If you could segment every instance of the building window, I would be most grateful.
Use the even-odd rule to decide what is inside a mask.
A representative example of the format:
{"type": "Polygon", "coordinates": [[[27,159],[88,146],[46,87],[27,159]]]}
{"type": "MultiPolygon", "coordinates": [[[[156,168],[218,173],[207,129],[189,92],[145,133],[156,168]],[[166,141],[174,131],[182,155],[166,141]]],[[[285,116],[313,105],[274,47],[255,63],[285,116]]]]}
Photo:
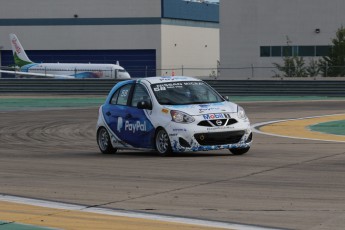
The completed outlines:
{"type": "Polygon", "coordinates": [[[269,57],[271,56],[270,51],[270,46],[261,46],[260,49],[260,56],[263,57],[269,57]]]}
{"type": "Polygon", "coordinates": [[[260,57],[274,57],[295,56],[308,57],[323,56],[328,56],[330,53],[331,46],[261,46],[260,49],[260,57]]]}
{"type": "Polygon", "coordinates": [[[292,56],[293,52],[292,50],[293,50],[291,46],[283,46],[283,56],[292,56]]]}
{"type": "Polygon", "coordinates": [[[292,55],[294,56],[298,56],[298,46],[292,46],[292,55]]]}
{"type": "Polygon", "coordinates": [[[302,57],[309,56],[315,56],[315,46],[299,46],[298,52],[298,56],[304,56],[302,57]]]}
{"type": "Polygon", "coordinates": [[[328,56],[330,54],[331,46],[316,46],[316,56],[328,56]]]}
{"type": "Polygon", "coordinates": [[[281,57],[282,55],[282,47],[280,46],[272,46],[272,57],[281,57]]]}

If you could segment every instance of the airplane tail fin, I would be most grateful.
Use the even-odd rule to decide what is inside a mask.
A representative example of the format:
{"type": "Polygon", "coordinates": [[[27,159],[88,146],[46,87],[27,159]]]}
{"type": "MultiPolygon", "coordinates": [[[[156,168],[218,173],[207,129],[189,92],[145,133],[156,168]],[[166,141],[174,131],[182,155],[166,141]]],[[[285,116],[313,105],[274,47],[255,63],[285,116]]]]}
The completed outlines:
{"type": "Polygon", "coordinates": [[[17,66],[21,67],[25,65],[34,63],[29,59],[24,50],[16,35],[15,34],[11,34],[9,35],[13,53],[15,64],[17,66]]]}

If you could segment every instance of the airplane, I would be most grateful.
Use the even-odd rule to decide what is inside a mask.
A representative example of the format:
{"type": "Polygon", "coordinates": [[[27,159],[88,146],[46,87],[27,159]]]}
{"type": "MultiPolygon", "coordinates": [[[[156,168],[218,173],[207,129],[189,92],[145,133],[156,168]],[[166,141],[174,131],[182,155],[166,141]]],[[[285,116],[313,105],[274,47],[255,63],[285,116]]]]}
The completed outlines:
{"type": "Polygon", "coordinates": [[[124,68],[120,66],[118,61],[116,64],[107,64],[75,63],[35,63],[29,59],[24,49],[15,34],[11,34],[9,35],[13,53],[15,64],[20,69],[15,71],[9,70],[1,70],[0,68],[0,73],[5,73],[17,75],[27,77],[41,77],[63,79],[72,79],[95,78],[120,79],[127,79],[131,78],[128,72],[124,68]]]}

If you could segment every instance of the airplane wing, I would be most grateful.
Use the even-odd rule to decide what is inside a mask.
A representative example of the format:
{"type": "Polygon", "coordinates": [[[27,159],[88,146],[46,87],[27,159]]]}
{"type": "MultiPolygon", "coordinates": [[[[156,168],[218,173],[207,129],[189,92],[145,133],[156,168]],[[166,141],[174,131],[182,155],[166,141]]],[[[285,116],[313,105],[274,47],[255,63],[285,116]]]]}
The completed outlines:
{"type": "Polygon", "coordinates": [[[31,77],[43,77],[57,79],[75,79],[75,77],[73,76],[64,75],[48,74],[42,73],[24,72],[16,71],[0,70],[0,73],[4,73],[16,75],[31,77]]]}

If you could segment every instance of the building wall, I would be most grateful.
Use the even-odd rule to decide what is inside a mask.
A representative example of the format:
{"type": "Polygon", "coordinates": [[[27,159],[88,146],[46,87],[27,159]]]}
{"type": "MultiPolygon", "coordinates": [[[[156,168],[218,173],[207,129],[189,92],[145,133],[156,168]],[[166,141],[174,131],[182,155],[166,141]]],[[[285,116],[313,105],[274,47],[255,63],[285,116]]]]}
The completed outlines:
{"type": "Polygon", "coordinates": [[[60,0],[56,1],[52,0],[13,0],[9,1],[4,1],[1,5],[0,12],[1,18],[15,19],[26,18],[73,18],[76,13],[81,18],[118,18],[141,17],[161,17],[161,0],[60,0]]]}
{"type": "Polygon", "coordinates": [[[67,49],[153,49],[151,48],[160,49],[160,25],[119,25],[115,26],[103,25],[99,25],[95,26],[28,26],[0,27],[0,39],[3,49],[11,50],[9,39],[9,33],[15,33],[25,49],[40,49],[44,50],[67,49]]]}
{"type": "MultiPolygon", "coordinates": [[[[186,2],[177,0],[60,0],[56,1],[50,0],[30,0],[29,4],[27,0],[12,0],[1,3],[0,12],[0,47],[7,52],[11,49],[8,34],[15,33],[26,50],[44,50],[48,51],[61,50],[74,50],[78,51],[93,50],[156,50],[156,68],[159,69],[180,66],[203,68],[215,65],[219,57],[219,6],[190,2],[184,13],[180,14],[179,10],[186,2]],[[179,44],[178,49],[170,47],[171,42],[179,44]],[[207,44],[207,47],[199,48],[207,44]]],[[[190,72],[190,75],[197,75],[197,72],[190,72]]],[[[157,74],[164,73],[157,70],[157,74]]],[[[1,60],[1,48],[0,50],[0,62],[1,60]]]]}
{"type": "Polygon", "coordinates": [[[161,64],[162,68],[162,75],[171,75],[173,69],[176,76],[177,75],[185,75],[202,77],[206,77],[210,75],[212,70],[217,68],[217,60],[219,60],[219,29],[217,28],[196,27],[169,25],[162,25],[162,48],[161,53],[162,60],[161,64]]]}
{"type": "MultiPolygon", "coordinates": [[[[237,70],[221,69],[222,78],[240,78],[244,79],[252,76],[252,71],[251,66],[258,67],[272,67],[272,62],[282,62],[282,57],[260,57],[260,46],[286,46],[288,41],[290,46],[297,46],[310,45],[315,46],[331,44],[331,38],[333,38],[338,28],[345,23],[345,14],[342,12],[345,7],[345,1],[341,0],[295,0],[291,1],[279,0],[231,0],[233,1],[221,0],[220,5],[220,48],[221,64],[222,68],[227,68],[250,67],[246,69],[237,70]],[[317,28],[321,30],[319,33],[314,32],[317,28]]],[[[255,69],[254,77],[270,77],[274,74],[272,69],[255,69]]],[[[316,57],[305,57],[306,61],[316,57]]]]}

